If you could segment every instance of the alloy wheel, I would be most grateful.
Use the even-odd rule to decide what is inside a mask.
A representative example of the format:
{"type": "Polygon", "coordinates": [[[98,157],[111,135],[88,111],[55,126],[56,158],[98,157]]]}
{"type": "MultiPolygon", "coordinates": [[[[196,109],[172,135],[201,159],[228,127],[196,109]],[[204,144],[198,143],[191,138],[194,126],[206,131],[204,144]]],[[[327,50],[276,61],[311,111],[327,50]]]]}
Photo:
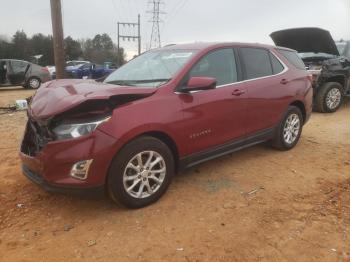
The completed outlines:
{"type": "Polygon", "coordinates": [[[341,101],[341,91],[337,88],[333,88],[327,93],[326,100],[326,104],[329,109],[332,110],[338,107],[341,101]]]}
{"type": "Polygon", "coordinates": [[[38,79],[34,78],[30,80],[29,83],[30,87],[34,89],[39,88],[40,84],[40,81],[38,79]]]}
{"type": "Polygon", "coordinates": [[[285,123],[283,131],[283,137],[285,142],[289,144],[291,144],[295,142],[295,141],[298,137],[300,130],[300,119],[298,115],[294,113],[292,114],[290,114],[286,120],[285,123]]]}
{"type": "Polygon", "coordinates": [[[145,198],[149,197],[159,190],[163,182],[166,175],[166,166],[164,158],[158,153],[154,151],[143,151],[134,156],[128,163],[125,168],[123,175],[123,183],[125,191],[131,196],[135,198],[145,198]]]}

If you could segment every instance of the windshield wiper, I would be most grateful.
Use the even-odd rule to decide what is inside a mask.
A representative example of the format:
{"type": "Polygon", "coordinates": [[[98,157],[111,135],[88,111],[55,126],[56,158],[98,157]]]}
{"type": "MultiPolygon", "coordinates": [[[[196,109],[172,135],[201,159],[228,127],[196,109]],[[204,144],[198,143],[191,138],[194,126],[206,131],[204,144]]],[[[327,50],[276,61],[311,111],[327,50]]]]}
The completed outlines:
{"type": "Polygon", "coordinates": [[[105,83],[118,85],[129,86],[133,86],[129,81],[123,80],[117,80],[113,81],[109,81],[105,83]]]}
{"type": "Polygon", "coordinates": [[[135,84],[143,83],[147,83],[162,82],[167,82],[171,79],[145,79],[143,80],[128,80],[128,82],[135,84]]]}

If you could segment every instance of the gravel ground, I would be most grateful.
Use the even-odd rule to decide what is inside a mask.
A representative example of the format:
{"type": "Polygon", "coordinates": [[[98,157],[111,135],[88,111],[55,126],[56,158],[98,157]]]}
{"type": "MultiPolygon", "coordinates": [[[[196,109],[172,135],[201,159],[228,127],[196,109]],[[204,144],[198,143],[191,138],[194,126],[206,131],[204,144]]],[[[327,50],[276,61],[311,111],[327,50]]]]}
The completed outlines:
{"type": "MultiPolygon", "coordinates": [[[[138,210],[128,210],[115,205],[107,199],[90,199],[48,194],[27,180],[21,173],[18,156],[18,148],[26,119],[25,112],[0,115],[0,257],[1,261],[177,261],[350,261],[350,99],[346,100],[340,111],[333,114],[322,114],[314,113],[309,123],[305,126],[300,144],[290,152],[275,151],[266,145],[260,145],[202,164],[175,177],[169,191],[154,205],[138,210]]],[[[17,88],[0,89],[0,107],[16,99],[23,99],[34,92],[17,88]]]]}

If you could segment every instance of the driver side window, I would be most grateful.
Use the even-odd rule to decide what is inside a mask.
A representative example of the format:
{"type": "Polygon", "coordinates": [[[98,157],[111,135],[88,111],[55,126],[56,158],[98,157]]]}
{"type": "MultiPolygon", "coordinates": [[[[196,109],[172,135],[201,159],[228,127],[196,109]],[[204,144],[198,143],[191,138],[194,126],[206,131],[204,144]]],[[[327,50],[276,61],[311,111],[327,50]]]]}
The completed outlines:
{"type": "Polygon", "coordinates": [[[217,86],[228,84],[232,83],[237,82],[237,70],[234,53],[233,49],[229,48],[224,48],[226,49],[221,49],[213,51],[201,58],[199,62],[193,67],[189,73],[189,77],[211,77],[217,79],[217,86]]]}

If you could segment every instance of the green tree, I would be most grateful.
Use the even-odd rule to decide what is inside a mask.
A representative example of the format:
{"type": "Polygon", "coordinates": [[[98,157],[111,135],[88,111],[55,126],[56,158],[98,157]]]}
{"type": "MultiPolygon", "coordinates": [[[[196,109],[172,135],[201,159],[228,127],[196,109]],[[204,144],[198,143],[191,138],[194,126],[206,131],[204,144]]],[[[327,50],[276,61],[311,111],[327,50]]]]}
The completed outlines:
{"type": "Polygon", "coordinates": [[[125,62],[125,58],[124,49],[120,48],[119,52],[117,52],[117,49],[112,40],[108,34],[98,34],[92,39],[87,39],[80,42],[82,46],[85,59],[89,60],[96,63],[102,63],[107,61],[122,64],[125,62]]]}
{"type": "Polygon", "coordinates": [[[14,58],[28,60],[32,54],[31,54],[29,46],[29,41],[25,32],[22,30],[23,31],[18,31],[14,34],[12,39],[13,47],[15,51],[12,55],[13,57],[10,58],[14,58]]]}
{"type": "Polygon", "coordinates": [[[83,54],[81,44],[77,41],[72,38],[72,37],[69,36],[64,39],[65,45],[65,49],[66,59],[69,60],[76,60],[80,58],[81,58],[82,54],[83,54]]]}
{"type": "MultiPolygon", "coordinates": [[[[54,64],[53,39],[51,35],[46,36],[40,33],[34,35],[29,39],[23,30],[21,31],[17,31],[13,36],[11,41],[6,40],[2,35],[0,39],[0,58],[9,58],[25,60],[39,63],[44,66],[54,64]],[[33,56],[37,55],[43,55],[38,61],[34,61],[33,56]]],[[[125,63],[125,53],[123,48],[120,48],[118,53],[117,48],[108,34],[98,34],[92,39],[87,39],[78,41],[69,36],[65,38],[65,42],[66,60],[74,60],[82,58],[80,57],[95,63],[112,62],[120,65],[125,63]]]]}
{"type": "Polygon", "coordinates": [[[52,36],[44,36],[44,35],[40,33],[32,36],[30,40],[30,45],[31,53],[33,56],[38,55],[42,55],[42,57],[37,62],[41,65],[45,66],[54,64],[53,40],[52,36]]]}

